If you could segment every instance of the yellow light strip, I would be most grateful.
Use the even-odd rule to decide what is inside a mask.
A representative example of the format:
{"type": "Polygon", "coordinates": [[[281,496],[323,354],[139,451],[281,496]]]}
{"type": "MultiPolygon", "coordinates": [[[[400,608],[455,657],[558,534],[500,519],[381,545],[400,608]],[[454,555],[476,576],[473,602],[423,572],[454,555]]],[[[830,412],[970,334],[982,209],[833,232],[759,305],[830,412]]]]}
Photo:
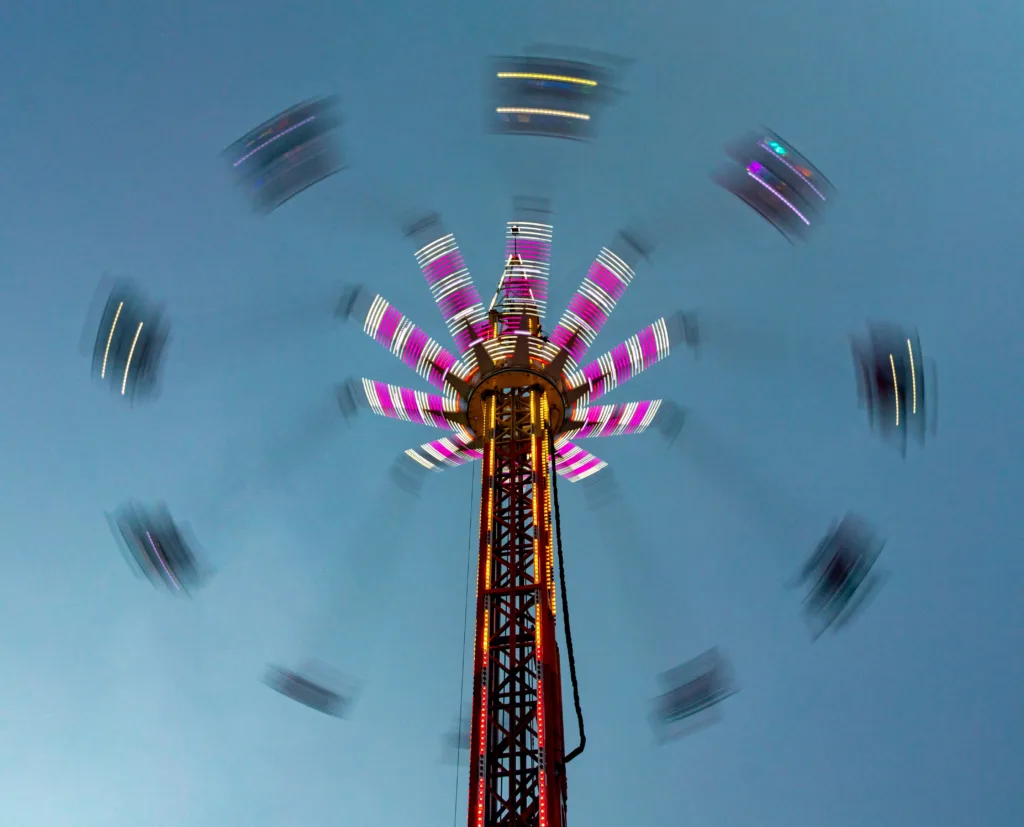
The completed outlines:
{"type": "MultiPolygon", "coordinates": [[[[543,562],[541,549],[543,544],[542,531],[541,506],[539,486],[538,466],[541,459],[538,432],[539,412],[538,395],[537,391],[530,391],[531,433],[531,457],[533,478],[532,515],[533,524],[534,580],[535,584],[540,584],[543,576],[543,562]]],[[[537,604],[535,632],[537,632],[537,644],[539,645],[540,614],[539,610],[540,600],[537,604]]]]}
{"type": "MultiPolygon", "coordinates": [[[[486,523],[487,527],[486,552],[480,563],[484,568],[482,581],[485,594],[491,586],[493,520],[493,488],[495,447],[494,428],[496,416],[496,399],[484,399],[485,439],[484,455],[482,459],[482,481],[481,500],[486,503],[486,523]]],[[[478,754],[482,756],[486,754],[487,713],[489,701],[487,683],[483,680],[480,684],[480,706],[476,723],[478,736],[477,745],[478,754]]],[[[473,768],[477,773],[475,825],[484,827],[486,774],[481,768],[473,768]]],[[[483,674],[489,665],[489,611],[484,611],[481,618],[479,663],[483,674]]],[[[478,577],[478,598],[481,578],[478,577]]]]}
{"type": "Polygon", "coordinates": [[[497,403],[496,398],[492,398],[484,401],[486,414],[487,430],[484,437],[487,441],[487,449],[489,456],[489,467],[487,522],[488,540],[484,584],[486,591],[491,588],[492,539],[493,533],[494,506],[493,495],[493,480],[495,472],[495,431],[497,403]]]}
{"type": "Polygon", "coordinates": [[[916,372],[914,364],[914,356],[911,341],[908,337],[907,342],[908,351],[910,359],[910,363],[912,383],[912,413],[916,415],[917,400],[916,387],[916,372]]]}
{"type": "Polygon", "coordinates": [[[559,110],[535,108],[515,107],[498,107],[495,111],[499,114],[545,115],[590,121],[590,116],[585,114],[559,110]]]}
{"type": "Polygon", "coordinates": [[[547,80],[559,82],[573,83],[591,87],[598,87],[598,82],[587,79],[568,76],[539,73],[519,72],[498,72],[496,76],[500,79],[524,79],[547,80]]]}
{"type": "Polygon", "coordinates": [[[896,427],[899,427],[899,393],[896,369],[893,354],[890,354],[890,362],[892,370],[894,385],[895,410],[896,412],[896,427]]]}
{"type": "MultiPolygon", "coordinates": [[[[551,546],[550,539],[545,532],[547,521],[544,514],[546,479],[544,472],[545,403],[547,399],[544,391],[531,391],[532,454],[534,478],[533,498],[534,512],[534,582],[548,590],[548,575],[551,546]]],[[[546,693],[543,664],[544,660],[543,638],[544,624],[547,620],[542,597],[535,602],[535,653],[538,675],[536,694],[536,706],[537,742],[539,754],[544,755],[546,743],[546,726],[545,715],[546,693]]],[[[547,782],[544,761],[538,767],[538,791],[539,827],[547,827],[547,782]]]]}
{"type": "Polygon", "coordinates": [[[554,584],[554,572],[552,518],[551,463],[549,434],[550,422],[550,405],[546,394],[541,393],[542,449],[542,460],[541,471],[543,483],[542,490],[544,505],[544,526],[546,541],[546,581],[550,596],[552,618],[557,615],[557,594],[554,584]]]}
{"type": "Polygon", "coordinates": [[[121,394],[125,396],[131,361],[143,326],[143,322],[140,322],[134,337],[132,343],[125,366],[124,376],[122,383],[121,394]]]}
{"type": "Polygon", "coordinates": [[[101,379],[105,377],[106,368],[113,335],[122,309],[125,303],[122,300],[119,304],[108,336],[101,369],[101,379]]]}

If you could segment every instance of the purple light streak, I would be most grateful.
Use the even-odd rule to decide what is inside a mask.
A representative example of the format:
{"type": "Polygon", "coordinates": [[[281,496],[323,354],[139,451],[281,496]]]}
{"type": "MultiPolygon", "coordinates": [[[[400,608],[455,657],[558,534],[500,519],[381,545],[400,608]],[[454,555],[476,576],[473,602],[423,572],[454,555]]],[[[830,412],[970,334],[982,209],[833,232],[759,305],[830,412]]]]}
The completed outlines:
{"type": "Polygon", "coordinates": [[[149,531],[146,531],[145,534],[150,545],[158,562],[167,575],[175,589],[181,591],[181,585],[177,579],[165,563],[163,557],[162,553],[158,548],[149,531]]]}
{"type": "MultiPolygon", "coordinates": [[[[807,176],[794,166],[784,157],[775,152],[762,140],[758,145],[761,147],[786,166],[803,180],[823,201],[827,200],[824,194],[817,189],[807,176]]],[[[757,165],[759,171],[762,166],[756,162],[752,162],[751,166],[757,165]]]]}
{"type": "Polygon", "coordinates": [[[298,128],[314,120],[317,116],[313,115],[308,117],[266,140],[266,141],[256,147],[233,164],[233,167],[237,167],[250,157],[271,143],[288,134],[298,128]]]}
{"type": "MultiPolygon", "coordinates": [[[[808,226],[810,226],[810,222],[788,199],[762,179],[753,169],[755,162],[746,169],[747,175],[779,199],[808,226]]],[[[763,169],[759,163],[757,166],[763,169]]]]}

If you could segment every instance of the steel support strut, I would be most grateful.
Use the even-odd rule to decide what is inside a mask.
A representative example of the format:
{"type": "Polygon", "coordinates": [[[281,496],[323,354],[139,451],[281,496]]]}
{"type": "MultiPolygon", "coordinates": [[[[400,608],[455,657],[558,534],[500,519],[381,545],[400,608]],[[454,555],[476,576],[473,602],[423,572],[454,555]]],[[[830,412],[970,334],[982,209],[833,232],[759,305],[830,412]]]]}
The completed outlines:
{"type": "Polygon", "coordinates": [[[542,388],[523,386],[489,391],[483,402],[484,415],[481,502],[469,798],[469,827],[565,827],[566,790],[559,656],[555,633],[555,586],[553,576],[548,401],[542,388]]]}

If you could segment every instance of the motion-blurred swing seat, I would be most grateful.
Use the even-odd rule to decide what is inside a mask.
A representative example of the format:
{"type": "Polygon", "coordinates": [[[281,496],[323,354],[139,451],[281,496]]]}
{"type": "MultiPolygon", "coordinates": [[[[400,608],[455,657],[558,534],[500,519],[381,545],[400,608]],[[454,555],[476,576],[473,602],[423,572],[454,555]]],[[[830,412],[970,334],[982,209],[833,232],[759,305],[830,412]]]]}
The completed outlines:
{"type": "Polygon", "coordinates": [[[268,669],[265,680],[268,686],[283,695],[321,713],[334,717],[342,717],[347,713],[352,701],[351,695],[344,694],[339,690],[329,688],[324,681],[315,680],[312,676],[304,675],[282,667],[272,666],[268,669]]]}
{"type": "Polygon", "coordinates": [[[335,133],[341,121],[335,96],[305,101],[282,112],[250,131],[227,149],[225,155],[242,186],[247,192],[255,209],[263,213],[271,212],[301,192],[344,168],[335,133]]]}
{"type": "Polygon", "coordinates": [[[891,324],[874,323],[869,326],[868,337],[852,337],[852,351],[858,383],[858,396],[862,406],[866,408],[870,426],[877,429],[883,437],[901,436],[904,452],[910,431],[923,443],[929,428],[934,429],[934,411],[931,395],[934,373],[926,380],[925,364],[919,337],[915,333],[891,324]]]}
{"type": "Polygon", "coordinates": [[[590,63],[544,56],[499,57],[490,62],[492,108],[487,119],[491,130],[497,133],[541,136],[575,140],[590,140],[595,132],[595,118],[612,93],[612,73],[609,69],[590,63]]]}
{"type": "Polygon", "coordinates": [[[816,621],[819,634],[841,619],[863,599],[862,590],[873,590],[878,583],[871,573],[884,543],[863,520],[853,515],[847,515],[838,524],[834,524],[801,571],[800,582],[811,586],[806,602],[808,614],[816,621]]]}
{"type": "Polygon", "coordinates": [[[195,555],[181,528],[174,522],[166,508],[162,505],[148,509],[130,502],[109,518],[113,529],[141,574],[145,576],[156,586],[174,593],[187,594],[199,586],[202,579],[195,555]]]}
{"type": "Polygon", "coordinates": [[[656,730],[663,739],[681,734],[679,730],[673,731],[676,725],[690,720],[720,703],[736,691],[730,665],[717,649],[713,648],[699,656],[663,674],[659,679],[668,690],[654,701],[653,719],[656,730]]]}
{"type": "Polygon", "coordinates": [[[124,398],[134,402],[152,394],[156,388],[160,364],[168,338],[167,324],[159,310],[150,306],[130,284],[123,282],[113,287],[101,316],[92,355],[92,367],[94,376],[124,398]]]}
{"type": "Polygon", "coordinates": [[[764,129],[744,136],[727,147],[727,153],[735,163],[714,176],[714,180],[760,214],[790,241],[805,240],[811,227],[817,224],[834,194],[833,186],[805,157],[771,130],[764,129]]]}

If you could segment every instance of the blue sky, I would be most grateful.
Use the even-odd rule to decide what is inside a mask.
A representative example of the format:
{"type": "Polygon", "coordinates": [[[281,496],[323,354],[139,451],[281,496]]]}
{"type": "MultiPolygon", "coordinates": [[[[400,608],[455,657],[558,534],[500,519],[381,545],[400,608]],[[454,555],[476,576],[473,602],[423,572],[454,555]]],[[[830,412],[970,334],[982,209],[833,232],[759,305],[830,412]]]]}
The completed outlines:
{"type": "Polygon", "coordinates": [[[589,745],[569,769],[571,824],[1005,826],[1024,822],[1021,627],[1021,393],[1019,194],[1024,173],[1010,162],[1024,125],[1017,90],[1024,11],[1008,3],[939,8],[922,2],[640,3],[197,3],[41,3],[0,15],[0,192],[2,426],[4,574],[0,588],[0,826],[83,827],[322,824],[435,825],[464,822],[465,778],[439,760],[441,735],[457,714],[473,470],[438,474],[405,520],[379,502],[392,457],[429,437],[428,429],[365,417],[352,432],[327,427],[332,383],[352,373],[420,387],[413,375],[357,330],[333,327],[325,314],[342,283],[363,281],[442,341],[445,330],[409,248],[386,218],[397,207],[420,204],[442,210],[483,290],[497,278],[510,197],[523,192],[550,195],[556,211],[550,307],[559,312],[613,230],[646,210],[688,217],[638,277],[595,346],[600,352],[675,307],[703,307],[736,334],[696,363],[682,353],[616,392],[615,401],[662,396],[690,406],[699,422],[667,453],[652,435],[598,443],[593,449],[614,465],[646,555],[606,547],[579,490],[562,489],[570,597],[589,745]],[[482,60],[534,41],[570,43],[637,57],[595,146],[506,141],[481,135],[482,60]],[[245,210],[217,154],[253,125],[306,96],[340,93],[351,168],[262,220],[245,210]],[[846,336],[872,317],[915,324],[942,373],[940,437],[906,460],[872,439],[856,402],[846,336]],[[839,189],[837,204],[810,245],[793,248],[707,181],[726,139],[765,122],[809,155],[839,189]],[[166,305],[175,329],[158,404],[129,410],[93,385],[77,346],[86,310],[103,271],[133,276],[166,305]],[[889,583],[856,625],[811,647],[799,616],[799,596],[781,586],[831,519],[850,508],[866,513],[888,537],[889,583]],[[174,601],[130,576],[102,516],[127,498],[162,499],[196,531],[218,575],[193,602],[174,601]],[[720,724],[665,748],[655,748],[644,717],[657,670],[718,644],[732,656],[740,686],[720,724]],[[257,680],[266,661],[298,662],[308,654],[330,661],[366,682],[354,719],[337,723],[285,702],[257,680]],[[658,620],[625,585],[624,570],[664,585],[658,620]],[[212,517],[210,503],[243,482],[242,495],[212,517]]]}

